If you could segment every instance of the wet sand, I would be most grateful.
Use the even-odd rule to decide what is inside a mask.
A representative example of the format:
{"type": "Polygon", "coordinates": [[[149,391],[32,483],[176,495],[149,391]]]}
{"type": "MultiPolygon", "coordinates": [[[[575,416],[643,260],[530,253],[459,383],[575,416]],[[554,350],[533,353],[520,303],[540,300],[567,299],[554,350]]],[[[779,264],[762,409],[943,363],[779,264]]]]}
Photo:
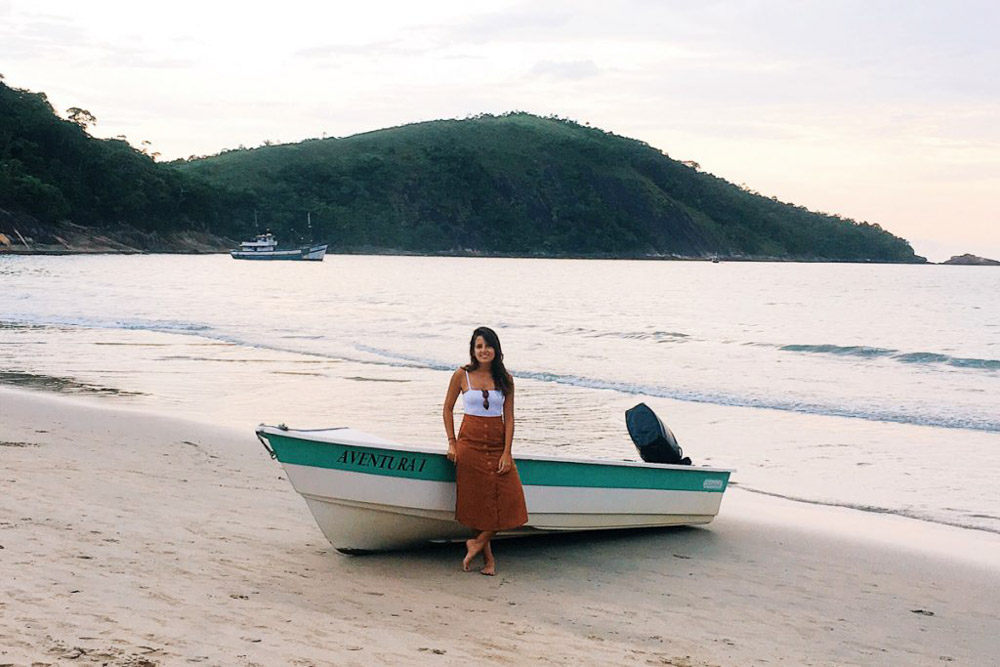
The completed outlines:
{"type": "Polygon", "coordinates": [[[303,502],[247,428],[233,430],[115,407],[113,400],[82,399],[0,387],[0,555],[5,583],[0,601],[0,664],[217,665],[523,664],[788,665],[989,665],[1000,655],[1000,536],[868,513],[792,503],[730,489],[718,519],[708,527],[610,534],[530,538],[497,542],[498,575],[492,578],[460,571],[461,547],[445,544],[415,551],[352,557],[339,554],[326,543],[303,502]]]}

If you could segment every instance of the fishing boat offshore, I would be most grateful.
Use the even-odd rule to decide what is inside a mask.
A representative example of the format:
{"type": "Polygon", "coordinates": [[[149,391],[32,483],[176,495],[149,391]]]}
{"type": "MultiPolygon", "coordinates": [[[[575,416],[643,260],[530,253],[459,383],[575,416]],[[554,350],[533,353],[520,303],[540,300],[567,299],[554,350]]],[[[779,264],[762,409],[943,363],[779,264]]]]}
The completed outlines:
{"type": "Polygon", "coordinates": [[[233,259],[260,260],[289,260],[322,261],[327,250],[328,244],[318,244],[302,246],[290,249],[279,249],[277,241],[271,233],[257,234],[253,240],[241,242],[240,248],[229,251],[233,259]]]}

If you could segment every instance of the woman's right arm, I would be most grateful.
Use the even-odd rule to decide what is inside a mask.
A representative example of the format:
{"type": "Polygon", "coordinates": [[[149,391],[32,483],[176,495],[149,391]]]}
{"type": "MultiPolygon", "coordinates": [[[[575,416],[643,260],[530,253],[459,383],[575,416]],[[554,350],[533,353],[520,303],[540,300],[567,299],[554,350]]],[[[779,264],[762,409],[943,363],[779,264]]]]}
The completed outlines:
{"type": "Polygon", "coordinates": [[[462,369],[456,369],[450,381],[443,406],[443,418],[445,431],[448,441],[448,449],[447,458],[452,461],[455,461],[456,441],[453,410],[454,412],[454,406],[461,391],[461,381],[462,369]]]}

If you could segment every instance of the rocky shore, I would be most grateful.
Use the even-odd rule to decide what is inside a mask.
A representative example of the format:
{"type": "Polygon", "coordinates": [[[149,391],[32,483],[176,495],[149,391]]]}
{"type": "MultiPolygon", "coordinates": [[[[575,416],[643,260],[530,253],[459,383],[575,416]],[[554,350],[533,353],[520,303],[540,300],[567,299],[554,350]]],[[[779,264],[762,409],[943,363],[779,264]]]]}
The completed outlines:
{"type": "Polygon", "coordinates": [[[0,253],[25,254],[94,254],[105,253],[128,254],[163,253],[202,254],[225,252],[236,245],[232,240],[207,233],[193,230],[172,231],[164,234],[140,230],[127,226],[120,226],[113,228],[91,228],[68,222],[52,224],[42,224],[26,216],[13,216],[0,209],[0,253]]]}

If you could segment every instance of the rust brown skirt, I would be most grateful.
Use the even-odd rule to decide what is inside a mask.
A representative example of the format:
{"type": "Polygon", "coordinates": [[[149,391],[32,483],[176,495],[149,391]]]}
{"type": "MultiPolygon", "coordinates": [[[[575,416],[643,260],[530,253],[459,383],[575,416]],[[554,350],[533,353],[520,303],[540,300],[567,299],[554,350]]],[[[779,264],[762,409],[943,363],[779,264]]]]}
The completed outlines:
{"type": "Polygon", "coordinates": [[[466,526],[479,531],[496,531],[513,529],[526,523],[528,518],[522,486],[515,463],[510,471],[502,475],[497,472],[499,460],[504,450],[504,424],[502,418],[464,415],[458,436],[456,448],[456,520],[466,526]]]}

